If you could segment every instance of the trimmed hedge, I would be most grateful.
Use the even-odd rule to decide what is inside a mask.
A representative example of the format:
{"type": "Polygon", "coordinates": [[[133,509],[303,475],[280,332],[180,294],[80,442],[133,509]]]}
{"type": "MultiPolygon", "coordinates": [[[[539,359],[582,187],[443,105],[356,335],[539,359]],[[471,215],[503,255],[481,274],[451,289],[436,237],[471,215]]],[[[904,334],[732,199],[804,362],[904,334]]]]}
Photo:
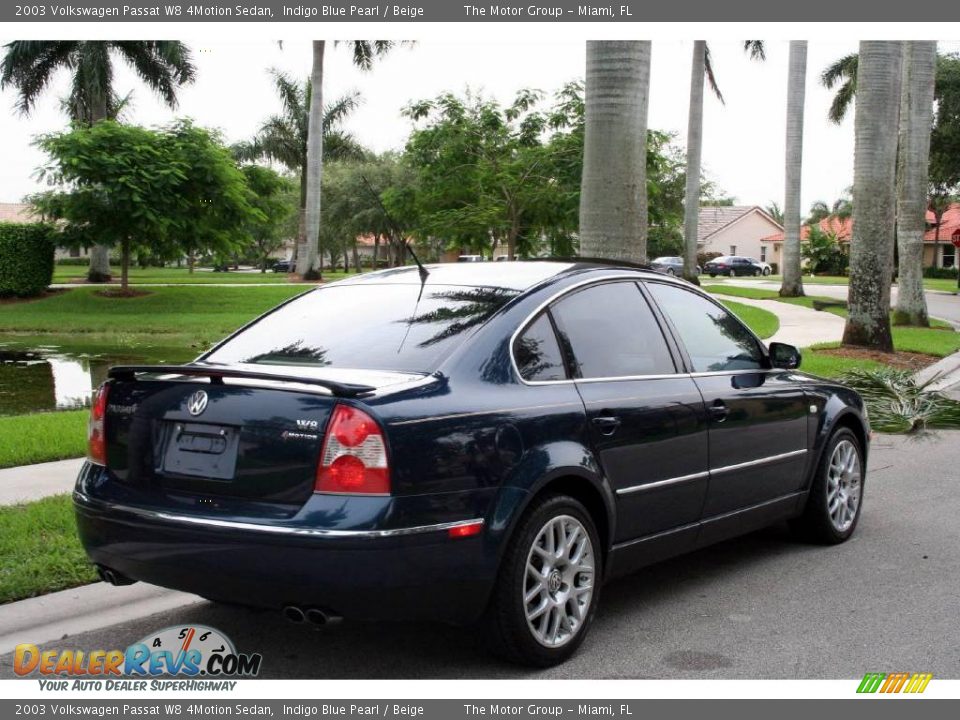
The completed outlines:
{"type": "Polygon", "coordinates": [[[53,274],[55,247],[53,226],[41,223],[21,224],[0,223],[0,297],[8,296],[27,297],[41,294],[51,283],[53,274]]]}
{"type": "Polygon", "coordinates": [[[923,271],[923,277],[935,279],[957,279],[958,273],[957,268],[947,268],[925,267],[923,271]]]}

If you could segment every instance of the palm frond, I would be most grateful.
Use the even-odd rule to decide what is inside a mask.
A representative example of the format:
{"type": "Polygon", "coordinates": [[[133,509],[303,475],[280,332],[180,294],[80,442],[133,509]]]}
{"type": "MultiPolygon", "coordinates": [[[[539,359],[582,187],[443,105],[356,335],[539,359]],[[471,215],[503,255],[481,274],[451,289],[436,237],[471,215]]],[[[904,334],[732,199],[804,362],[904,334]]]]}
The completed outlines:
{"type": "Polygon", "coordinates": [[[350,114],[358,108],[362,104],[363,100],[359,91],[351,91],[338,98],[334,101],[324,106],[324,112],[323,123],[325,132],[341,124],[346,118],[350,114]]]}
{"type": "Polygon", "coordinates": [[[709,46],[705,44],[704,59],[704,69],[707,81],[709,86],[721,103],[725,104],[724,98],[718,86],[712,65],[711,54],[709,46]]]}
{"type": "Polygon", "coordinates": [[[0,89],[12,86],[18,90],[17,110],[24,115],[29,113],[56,71],[61,68],[70,69],[75,61],[75,55],[80,43],[75,41],[13,41],[4,46],[6,51],[0,70],[0,89]]]}
{"type": "Polygon", "coordinates": [[[181,85],[192,81],[194,74],[189,51],[183,44],[173,41],[117,41],[112,44],[134,69],[145,84],[160,95],[169,107],[177,108],[177,90],[181,85]]]}
{"type": "Polygon", "coordinates": [[[752,40],[744,41],[744,50],[753,60],[762,61],[766,61],[765,46],[764,41],[752,40]]]}
{"type": "Polygon", "coordinates": [[[887,368],[870,370],[855,369],[841,376],[841,381],[857,390],[867,405],[872,428],[882,432],[903,433],[913,433],[936,429],[960,429],[960,403],[930,389],[930,385],[935,379],[919,384],[911,372],[887,368]]]}

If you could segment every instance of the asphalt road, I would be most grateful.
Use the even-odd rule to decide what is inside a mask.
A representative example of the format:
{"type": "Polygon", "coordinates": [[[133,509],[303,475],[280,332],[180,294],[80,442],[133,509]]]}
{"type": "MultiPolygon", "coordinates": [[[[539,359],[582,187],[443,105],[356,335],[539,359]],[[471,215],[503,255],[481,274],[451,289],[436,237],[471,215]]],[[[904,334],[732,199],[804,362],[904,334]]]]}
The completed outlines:
{"type": "MultiPolygon", "coordinates": [[[[538,672],[502,664],[480,653],[470,630],[424,625],[346,623],[318,630],[288,624],[277,614],[201,603],[43,645],[47,648],[119,649],[158,629],[181,623],[204,623],[226,632],[240,651],[264,653],[262,676],[273,678],[800,678],[860,678],[865,672],[922,671],[943,678],[960,678],[960,482],[960,431],[920,440],[886,436],[875,441],[870,463],[863,516],[854,539],[838,547],[819,547],[795,543],[780,526],[646,569],[605,587],[593,631],[576,657],[559,668],[538,672]]],[[[0,677],[12,677],[12,657],[0,657],[0,677]]]]}

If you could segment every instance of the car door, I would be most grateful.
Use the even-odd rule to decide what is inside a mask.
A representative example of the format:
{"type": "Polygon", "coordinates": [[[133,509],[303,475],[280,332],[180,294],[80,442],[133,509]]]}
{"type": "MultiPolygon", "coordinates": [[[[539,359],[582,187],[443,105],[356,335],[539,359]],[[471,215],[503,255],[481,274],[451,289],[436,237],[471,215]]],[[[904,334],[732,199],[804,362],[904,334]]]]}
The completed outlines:
{"type": "Polygon", "coordinates": [[[664,330],[635,281],[614,281],[591,285],[575,291],[554,302],[550,310],[575,383],[585,407],[592,444],[604,472],[616,493],[617,519],[615,542],[622,542],[686,526],[693,527],[698,522],[707,489],[708,469],[707,416],[696,382],[677,369],[676,346],[664,330]]]}
{"type": "Polygon", "coordinates": [[[807,461],[807,422],[808,406],[801,377],[792,371],[771,368],[763,345],[733,314],[709,298],[678,285],[649,282],[647,288],[665,316],[686,353],[693,378],[701,392],[710,418],[710,481],[703,515],[704,519],[784,498],[800,490],[807,461]]]}

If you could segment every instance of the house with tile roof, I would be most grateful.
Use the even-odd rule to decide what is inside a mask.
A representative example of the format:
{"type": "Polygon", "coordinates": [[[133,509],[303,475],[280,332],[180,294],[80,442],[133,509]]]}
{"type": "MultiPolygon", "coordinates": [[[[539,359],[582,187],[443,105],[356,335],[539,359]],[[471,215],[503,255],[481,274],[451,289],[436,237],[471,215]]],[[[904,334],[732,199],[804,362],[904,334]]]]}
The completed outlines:
{"type": "Polygon", "coordinates": [[[778,252],[767,238],[783,231],[783,227],[760,206],[701,206],[699,212],[697,240],[699,253],[718,253],[722,255],[737,255],[751,257],[767,263],[780,263],[778,252]]]}
{"type": "MultiPolygon", "coordinates": [[[[929,209],[926,216],[927,228],[923,238],[924,244],[923,263],[925,267],[951,268],[958,266],[957,258],[960,253],[953,243],[953,239],[960,239],[960,203],[954,203],[945,211],[938,229],[935,215],[929,209]]],[[[840,243],[849,243],[852,237],[853,223],[852,218],[840,218],[836,216],[828,216],[817,223],[820,229],[829,234],[835,235],[840,243]]],[[[781,231],[764,238],[763,241],[773,245],[778,256],[782,251],[784,233],[781,231]]],[[[809,226],[805,225],[801,229],[801,243],[809,236],[809,226]]]]}

